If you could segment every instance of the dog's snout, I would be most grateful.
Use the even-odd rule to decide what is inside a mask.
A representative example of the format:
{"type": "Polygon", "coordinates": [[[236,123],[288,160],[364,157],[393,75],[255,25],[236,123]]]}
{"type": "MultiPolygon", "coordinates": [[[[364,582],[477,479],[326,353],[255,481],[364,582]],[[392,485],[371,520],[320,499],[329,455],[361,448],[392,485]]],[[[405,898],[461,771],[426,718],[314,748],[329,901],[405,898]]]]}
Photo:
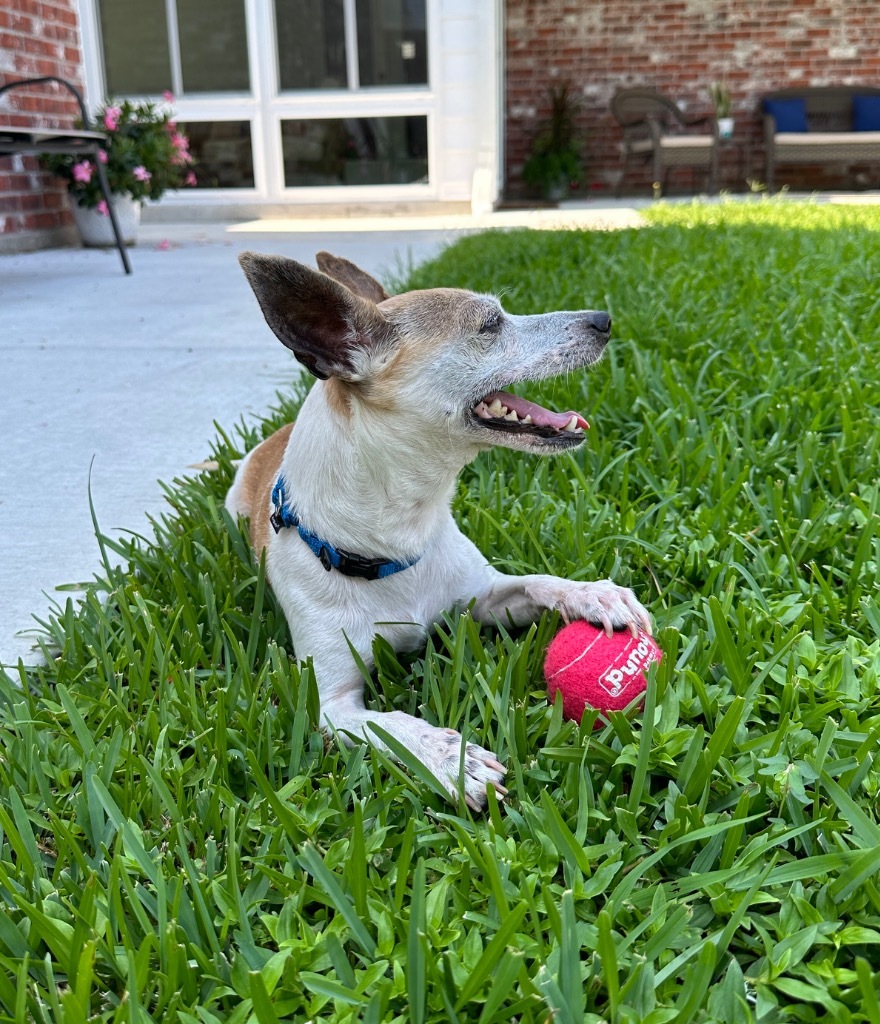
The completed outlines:
{"type": "Polygon", "coordinates": [[[609,334],[611,329],[612,321],[611,317],[607,312],[601,311],[593,311],[588,314],[587,319],[589,325],[599,332],[605,334],[609,334]]]}

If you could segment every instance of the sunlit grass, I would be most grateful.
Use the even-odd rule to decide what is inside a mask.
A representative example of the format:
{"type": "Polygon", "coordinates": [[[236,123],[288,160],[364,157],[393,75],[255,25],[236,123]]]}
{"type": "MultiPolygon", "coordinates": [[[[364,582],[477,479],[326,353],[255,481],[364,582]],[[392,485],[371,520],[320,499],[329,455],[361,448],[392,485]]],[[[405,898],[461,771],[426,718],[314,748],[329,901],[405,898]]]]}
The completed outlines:
{"type": "Polygon", "coordinates": [[[584,452],[543,462],[497,450],[463,474],[454,507],[463,528],[501,568],[589,578],[609,576],[634,588],[656,617],[664,655],[643,715],[578,729],[547,704],[541,680],[542,653],[557,624],[549,617],[518,635],[479,630],[468,616],[450,617],[419,655],[402,659],[380,644],[370,700],[464,730],[508,763],[511,797],[480,818],[446,804],[404,767],[365,747],[339,751],[315,730],[317,699],[312,675],[290,661],[284,620],[243,539],[221,510],[233,458],[296,411],[295,394],[261,428],[218,437],[219,471],[168,488],[169,508],[149,544],[112,542],[131,565],[107,569],[79,612],[70,606],[46,628],[50,663],[0,687],[0,1020],[242,1022],[672,1022],[880,1021],[876,968],[880,954],[880,837],[877,754],[880,737],[880,511],[878,417],[880,410],[880,214],[870,209],[764,202],[650,209],[651,228],[615,233],[515,232],[467,238],[413,275],[413,286],[458,285],[502,293],[509,311],[607,307],[616,321],[608,360],[591,373],[528,390],[546,403],[582,409],[593,425],[584,452]]]}

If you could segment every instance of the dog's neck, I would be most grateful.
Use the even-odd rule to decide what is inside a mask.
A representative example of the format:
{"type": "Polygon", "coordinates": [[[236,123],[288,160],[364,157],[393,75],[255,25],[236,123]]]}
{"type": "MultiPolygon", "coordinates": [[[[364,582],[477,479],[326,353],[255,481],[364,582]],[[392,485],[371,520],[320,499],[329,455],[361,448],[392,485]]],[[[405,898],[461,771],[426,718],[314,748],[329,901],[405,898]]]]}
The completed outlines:
{"type": "Polygon", "coordinates": [[[475,446],[452,443],[448,437],[433,437],[414,429],[412,423],[392,414],[356,403],[345,412],[329,399],[328,386],[320,381],[313,386],[300,411],[281,467],[291,503],[307,528],[336,546],[367,556],[406,559],[421,555],[440,526],[445,521],[459,471],[478,454],[475,446]]]}

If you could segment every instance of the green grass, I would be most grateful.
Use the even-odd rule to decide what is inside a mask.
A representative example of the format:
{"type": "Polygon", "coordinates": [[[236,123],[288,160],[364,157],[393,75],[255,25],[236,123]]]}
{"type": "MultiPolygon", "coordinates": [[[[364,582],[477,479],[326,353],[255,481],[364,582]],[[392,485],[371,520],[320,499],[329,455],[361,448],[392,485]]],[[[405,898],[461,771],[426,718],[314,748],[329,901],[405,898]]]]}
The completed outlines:
{"type": "Polygon", "coordinates": [[[880,716],[880,490],[879,486],[880,216],[876,210],[764,203],[653,208],[650,229],[612,233],[507,233],[469,237],[414,274],[413,285],[460,285],[500,292],[511,312],[605,306],[616,320],[609,360],[593,372],[530,391],[552,405],[580,408],[594,424],[583,453],[543,462],[498,450],[463,474],[454,509],[465,530],[503,569],[613,578],[634,588],[655,615],[664,654],[643,712],[597,729],[565,723],[542,692],[542,652],[559,623],[549,617],[518,635],[480,631],[467,616],[450,617],[418,656],[403,659],[379,645],[370,701],[461,729],[509,764],[510,800],[481,817],[448,805],[412,773],[365,746],[341,752],[315,731],[317,697],[311,673],[289,661],[284,620],[242,538],[220,509],[234,457],[295,411],[296,394],[262,426],[217,439],[220,472],[174,483],[151,540],[101,541],[130,565],[106,569],[79,611],[70,604],[45,626],[49,665],[0,684],[0,1021],[252,1022],[607,1022],[629,1024],[819,1021],[880,1023],[880,821],[878,815],[880,716]]]}

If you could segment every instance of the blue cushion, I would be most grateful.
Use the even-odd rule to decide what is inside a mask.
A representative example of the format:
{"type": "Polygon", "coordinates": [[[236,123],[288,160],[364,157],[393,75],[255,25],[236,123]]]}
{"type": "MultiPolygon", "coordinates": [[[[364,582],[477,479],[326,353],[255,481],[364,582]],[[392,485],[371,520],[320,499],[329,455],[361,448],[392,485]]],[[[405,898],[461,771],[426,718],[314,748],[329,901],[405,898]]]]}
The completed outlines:
{"type": "Polygon", "coordinates": [[[880,131],[880,95],[854,95],[853,100],[853,130],[858,131],[880,131]]]}
{"type": "Polygon", "coordinates": [[[774,118],[777,132],[807,132],[808,128],[806,116],[805,102],[803,98],[792,98],[790,99],[764,99],[763,104],[765,112],[774,118]]]}

